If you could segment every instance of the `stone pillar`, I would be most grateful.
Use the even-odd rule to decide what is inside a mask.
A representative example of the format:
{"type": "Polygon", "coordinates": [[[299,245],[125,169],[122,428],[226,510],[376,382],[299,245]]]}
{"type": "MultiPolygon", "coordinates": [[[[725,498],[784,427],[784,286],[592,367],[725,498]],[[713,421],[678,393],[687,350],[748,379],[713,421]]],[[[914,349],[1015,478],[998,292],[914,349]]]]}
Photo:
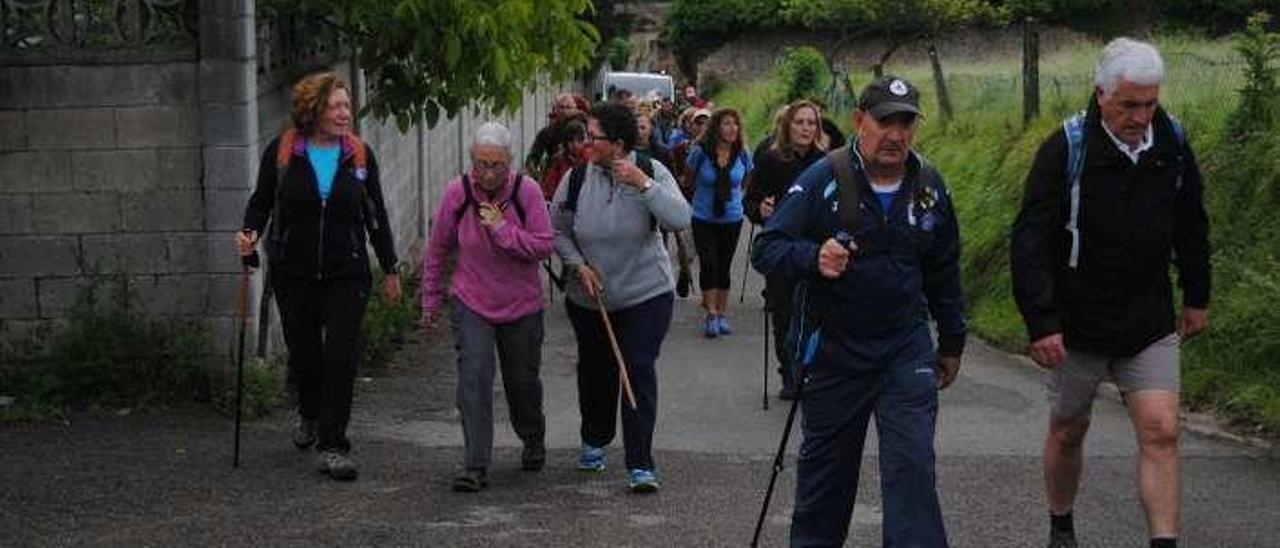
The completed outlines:
{"type": "MultiPolygon", "coordinates": [[[[209,237],[207,263],[211,286],[218,287],[210,294],[233,301],[219,304],[216,309],[227,315],[211,315],[210,331],[216,349],[234,352],[233,335],[238,327],[235,314],[242,268],[232,246],[234,234],[241,226],[244,208],[255,182],[261,145],[258,136],[255,0],[200,0],[200,40],[199,79],[202,140],[204,211],[204,229],[209,237]]],[[[261,288],[261,270],[252,283],[250,302],[250,334],[257,333],[252,317],[256,317],[261,288]]]]}

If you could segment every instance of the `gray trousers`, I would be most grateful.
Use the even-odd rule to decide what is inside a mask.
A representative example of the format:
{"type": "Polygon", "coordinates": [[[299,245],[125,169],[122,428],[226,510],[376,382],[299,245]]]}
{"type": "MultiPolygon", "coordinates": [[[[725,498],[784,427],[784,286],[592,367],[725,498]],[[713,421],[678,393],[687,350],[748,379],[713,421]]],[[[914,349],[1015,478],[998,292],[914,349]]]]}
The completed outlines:
{"type": "Polygon", "coordinates": [[[465,443],[465,469],[482,470],[489,467],[493,442],[493,385],[495,370],[495,345],[501,368],[503,385],[513,428],[526,447],[544,447],[545,419],[543,412],[543,389],[539,374],[544,333],[543,312],[538,311],[508,323],[495,324],[476,314],[455,298],[453,302],[451,319],[458,359],[457,384],[457,404],[461,417],[465,443]]]}

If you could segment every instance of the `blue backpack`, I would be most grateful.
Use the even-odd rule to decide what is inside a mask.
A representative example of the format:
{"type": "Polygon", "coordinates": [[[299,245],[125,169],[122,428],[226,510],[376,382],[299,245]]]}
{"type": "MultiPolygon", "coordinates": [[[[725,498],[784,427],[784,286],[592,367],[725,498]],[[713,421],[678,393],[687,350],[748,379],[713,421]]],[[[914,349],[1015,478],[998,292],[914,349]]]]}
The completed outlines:
{"type": "MultiPolygon", "coordinates": [[[[1085,148],[1084,142],[1087,111],[1081,111],[1064,120],[1062,125],[1068,147],[1068,152],[1065,170],[1066,189],[1069,206],[1069,213],[1065,228],[1071,235],[1072,240],[1070,253],[1068,259],[1068,266],[1073,269],[1078,268],[1080,248],[1080,235],[1078,221],[1080,206],[1080,186],[1084,165],[1085,148]]],[[[1169,118],[1173,132],[1180,148],[1187,146],[1185,133],[1181,124],[1170,115],[1169,118]]],[[[1182,172],[1179,172],[1175,185],[1175,189],[1181,189],[1183,182],[1182,172]]]]}

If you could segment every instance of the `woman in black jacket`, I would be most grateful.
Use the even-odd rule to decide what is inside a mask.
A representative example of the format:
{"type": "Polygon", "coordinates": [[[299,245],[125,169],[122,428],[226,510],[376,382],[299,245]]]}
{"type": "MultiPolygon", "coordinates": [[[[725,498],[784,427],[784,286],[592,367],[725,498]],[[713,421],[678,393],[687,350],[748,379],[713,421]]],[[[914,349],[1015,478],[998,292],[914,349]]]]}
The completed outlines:
{"type": "MultiPolygon", "coordinates": [[[[745,213],[753,223],[764,225],[797,177],[826,153],[828,139],[822,127],[819,107],[809,100],[798,100],[786,106],[778,115],[768,148],[757,150],[755,170],[743,201],[745,213]]],[[[786,345],[793,282],[780,274],[766,276],[765,300],[767,308],[772,317],[775,340],[775,350],[783,383],[780,395],[782,399],[794,399],[795,387],[789,367],[791,354],[786,345]]]]}
{"type": "Polygon", "coordinates": [[[385,276],[381,290],[385,300],[399,299],[400,287],[396,272],[397,260],[380,185],[378,166],[370,148],[351,132],[352,117],[349,85],[330,70],[305,76],[292,90],[291,127],[269,145],[263,155],[255,189],[249,201],[237,242],[241,255],[251,255],[269,219],[272,225],[266,239],[271,285],[280,311],[285,342],[289,350],[289,377],[299,401],[299,424],[292,441],[301,450],[315,444],[320,453],[319,470],[336,480],[352,480],[358,473],[349,455],[350,443],[346,436],[358,355],[358,336],[371,282],[366,236],[370,238],[385,276]]]}

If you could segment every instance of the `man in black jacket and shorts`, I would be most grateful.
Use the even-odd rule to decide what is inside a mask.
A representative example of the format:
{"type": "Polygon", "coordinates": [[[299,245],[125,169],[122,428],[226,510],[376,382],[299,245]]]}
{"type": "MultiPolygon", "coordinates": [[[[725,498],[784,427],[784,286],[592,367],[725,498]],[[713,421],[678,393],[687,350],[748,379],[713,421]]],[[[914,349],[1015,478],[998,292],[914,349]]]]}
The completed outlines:
{"type": "Polygon", "coordinates": [[[1086,111],[1069,119],[1041,145],[1026,181],[1022,208],[1012,229],[1012,287],[1029,333],[1031,358],[1049,371],[1047,381],[1051,413],[1044,453],[1045,483],[1051,523],[1050,548],[1076,547],[1071,511],[1083,466],[1082,443],[1089,426],[1091,405],[1097,385],[1109,375],[1123,392],[1139,441],[1138,483],[1152,547],[1176,547],[1180,516],[1179,405],[1179,343],[1207,328],[1210,275],[1207,216],[1203,204],[1201,175],[1182,127],[1158,105],[1164,62],[1151,44],[1120,37],[1104,47],[1096,70],[1094,95],[1086,111]],[[1182,295],[1181,313],[1175,318],[1169,262],[1177,266],[1182,295]]]}

